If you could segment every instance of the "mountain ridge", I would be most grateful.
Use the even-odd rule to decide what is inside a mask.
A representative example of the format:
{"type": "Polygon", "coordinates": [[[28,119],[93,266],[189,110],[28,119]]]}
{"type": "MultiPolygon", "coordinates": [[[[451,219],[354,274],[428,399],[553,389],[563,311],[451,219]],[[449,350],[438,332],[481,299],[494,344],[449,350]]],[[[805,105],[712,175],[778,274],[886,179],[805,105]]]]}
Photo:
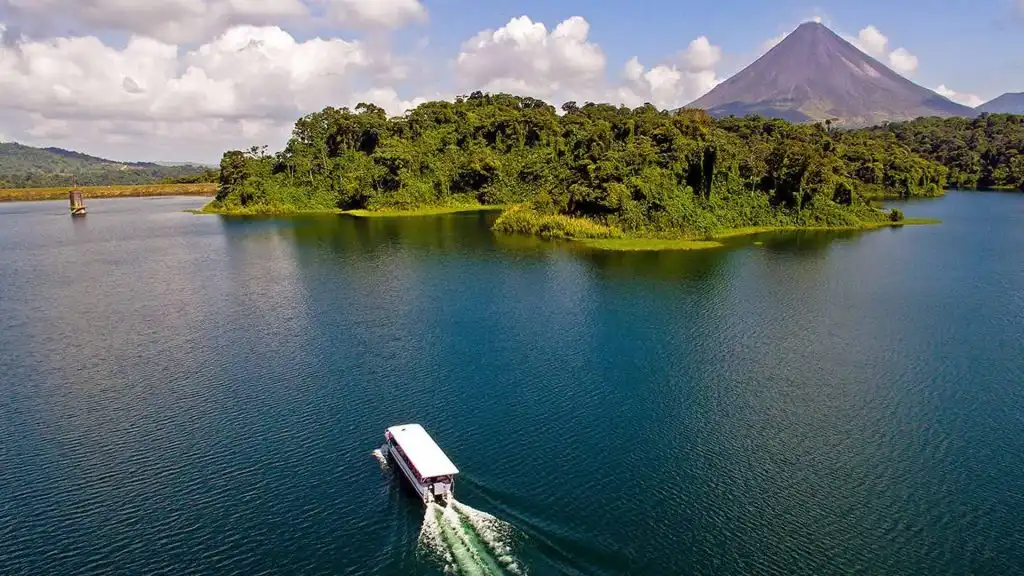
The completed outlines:
{"type": "Polygon", "coordinates": [[[798,122],[820,121],[830,119],[843,126],[859,127],[926,116],[973,116],[977,113],[905,78],[816,21],[803,24],[756,61],[687,106],[704,109],[716,117],[756,114],[798,122]]]}
{"type": "Polygon", "coordinates": [[[977,107],[976,110],[982,113],[997,113],[1024,114],[1024,92],[1008,92],[996,98],[977,107]]]}
{"type": "Polygon", "coordinates": [[[13,142],[0,142],[0,188],[17,188],[71,186],[73,179],[82,186],[107,185],[153,184],[173,180],[202,176],[207,167],[195,165],[168,166],[150,162],[119,162],[57,147],[37,148],[13,142]]]}

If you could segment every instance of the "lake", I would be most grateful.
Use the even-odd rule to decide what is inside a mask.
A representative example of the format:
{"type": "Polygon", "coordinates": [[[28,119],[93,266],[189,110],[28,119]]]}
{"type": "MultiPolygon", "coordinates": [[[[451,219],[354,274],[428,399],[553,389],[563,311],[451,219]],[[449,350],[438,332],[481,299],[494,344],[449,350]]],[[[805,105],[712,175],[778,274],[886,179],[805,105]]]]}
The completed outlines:
{"type": "Polygon", "coordinates": [[[1024,194],[955,193],[902,206],[908,216],[944,219],[943,225],[848,233],[799,233],[759,236],[731,249],[689,253],[600,253],[523,238],[495,237],[487,228],[495,214],[475,213],[417,219],[358,219],[346,216],[235,219],[184,213],[204,200],[184,198],[91,200],[87,218],[72,220],[63,202],[1,204],[0,213],[0,574],[441,574],[446,567],[471,574],[499,569],[531,574],[1012,574],[1024,564],[1024,194]],[[462,470],[455,487],[463,511],[431,519],[409,488],[372,456],[387,426],[421,422],[462,470]]]}

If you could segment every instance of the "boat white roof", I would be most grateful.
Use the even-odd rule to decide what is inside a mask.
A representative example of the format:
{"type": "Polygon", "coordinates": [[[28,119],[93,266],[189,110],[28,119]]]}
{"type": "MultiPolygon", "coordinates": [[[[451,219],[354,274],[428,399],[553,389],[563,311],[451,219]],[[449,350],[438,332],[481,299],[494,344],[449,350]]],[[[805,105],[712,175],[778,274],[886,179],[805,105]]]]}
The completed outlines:
{"type": "Polygon", "coordinates": [[[387,428],[393,439],[402,449],[411,463],[422,478],[430,478],[458,474],[457,468],[424,429],[420,424],[408,424],[387,428]]]}

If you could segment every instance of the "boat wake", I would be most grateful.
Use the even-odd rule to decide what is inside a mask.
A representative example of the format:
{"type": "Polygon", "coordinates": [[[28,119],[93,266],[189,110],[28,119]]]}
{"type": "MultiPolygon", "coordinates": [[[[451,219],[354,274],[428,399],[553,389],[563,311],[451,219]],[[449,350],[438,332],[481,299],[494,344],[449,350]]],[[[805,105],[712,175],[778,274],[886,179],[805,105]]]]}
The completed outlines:
{"type": "Polygon", "coordinates": [[[380,465],[383,471],[389,471],[390,467],[387,458],[382,449],[376,449],[371,453],[380,465]]]}
{"type": "Polygon", "coordinates": [[[420,549],[443,564],[445,572],[470,576],[498,576],[506,574],[522,575],[526,572],[513,554],[509,541],[515,533],[512,526],[490,515],[472,508],[453,499],[444,507],[434,503],[428,504],[419,538],[420,549]]]}

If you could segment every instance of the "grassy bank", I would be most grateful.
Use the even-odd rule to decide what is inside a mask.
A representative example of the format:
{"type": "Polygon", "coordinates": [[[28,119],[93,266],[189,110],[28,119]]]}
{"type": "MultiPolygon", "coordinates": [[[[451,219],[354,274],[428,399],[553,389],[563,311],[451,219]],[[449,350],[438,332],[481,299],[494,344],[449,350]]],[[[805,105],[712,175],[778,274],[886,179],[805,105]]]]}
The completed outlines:
{"type": "Polygon", "coordinates": [[[906,219],[891,221],[885,213],[871,213],[871,220],[843,220],[827,226],[814,221],[799,225],[787,224],[726,228],[702,235],[667,232],[626,232],[617,227],[604,225],[589,219],[559,215],[542,214],[524,205],[517,205],[507,209],[495,223],[494,230],[500,233],[536,236],[545,238],[570,240],[595,249],[622,251],[641,251],[698,250],[724,247],[728,239],[765,233],[791,231],[840,231],[863,230],[910,225],[935,224],[940,221],[923,219],[906,219]]]}
{"type": "Polygon", "coordinates": [[[226,207],[215,200],[208,203],[199,210],[189,211],[196,214],[226,215],[231,216],[287,216],[303,214],[340,214],[343,210],[318,208],[312,209],[299,209],[291,205],[263,204],[244,206],[236,206],[226,207]]]}
{"type": "Polygon", "coordinates": [[[414,217],[429,216],[478,211],[495,211],[502,210],[505,206],[499,205],[465,204],[457,204],[437,206],[422,206],[408,209],[386,208],[374,210],[361,209],[351,210],[343,210],[335,208],[298,208],[290,204],[259,204],[244,206],[226,206],[215,200],[194,213],[245,216],[283,216],[303,214],[344,214],[362,218],[414,217]]]}
{"type": "Polygon", "coordinates": [[[926,219],[906,219],[900,222],[868,222],[858,226],[832,227],[818,227],[814,226],[804,227],[754,227],[726,230],[707,239],[677,239],[630,237],[603,239],[577,239],[576,241],[586,246],[600,250],[619,251],[687,251],[720,248],[725,247],[728,239],[775,232],[810,231],[849,231],[870,230],[882,228],[896,228],[908,225],[930,225],[942,223],[938,220],[926,219]]]}
{"type": "MultiPolygon", "coordinates": [[[[139,197],[166,196],[212,196],[216,194],[217,185],[210,183],[201,183],[197,184],[167,184],[111,186],[79,187],[86,200],[93,198],[139,197]]],[[[16,201],[67,200],[71,187],[61,187],[59,188],[38,188],[0,189],[0,201],[16,201]]]]}

